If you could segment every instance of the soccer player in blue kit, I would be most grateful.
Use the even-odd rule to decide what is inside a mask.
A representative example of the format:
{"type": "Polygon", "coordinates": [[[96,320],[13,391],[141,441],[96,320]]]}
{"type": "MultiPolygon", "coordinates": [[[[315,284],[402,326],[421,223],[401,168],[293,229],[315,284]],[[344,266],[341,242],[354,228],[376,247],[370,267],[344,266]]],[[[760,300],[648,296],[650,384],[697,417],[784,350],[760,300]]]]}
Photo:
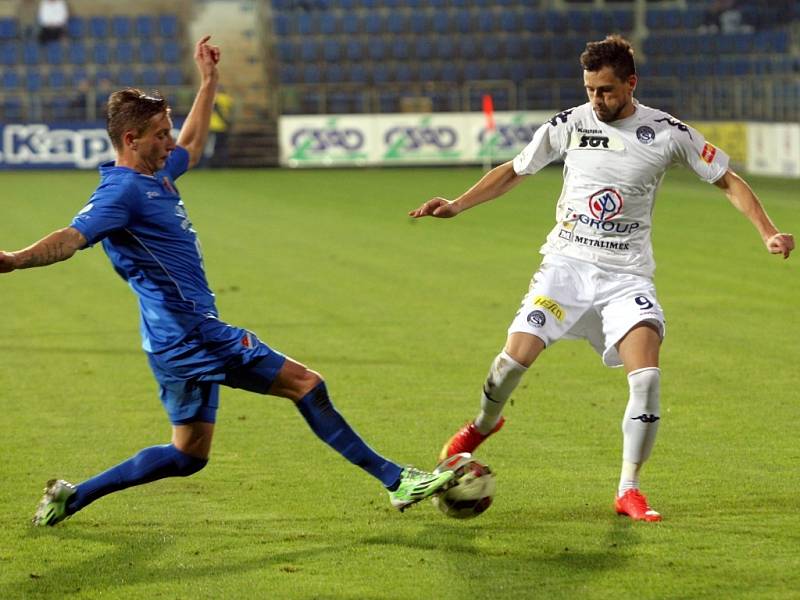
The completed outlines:
{"type": "Polygon", "coordinates": [[[0,252],[0,273],[52,264],[70,258],[78,251],[100,241],[115,270],[138,295],[143,346],[160,389],[160,397],[174,428],[170,444],[145,448],[132,457],[79,484],[50,479],[32,522],[36,525],[54,525],[106,494],[168,477],[192,475],[207,465],[212,440],[220,385],[292,399],[314,433],[352,463],[376,477],[388,491],[392,505],[401,510],[449,486],[453,472],[433,474],[396,464],[376,453],[351,428],[330,401],[322,376],[267,346],[250,331],[221,322],[205,274],[198,240],[174,181],[200,160],[207,137],[218,77],[219,48],[209,44],[209,35],[197,42],[194,57],[202,82],[175,144],[167,101],[131,88],[112,93],[108,103],[107,128],[117,159],[100,166],[101,183],[70,225],[17,252],[0,252]]]}

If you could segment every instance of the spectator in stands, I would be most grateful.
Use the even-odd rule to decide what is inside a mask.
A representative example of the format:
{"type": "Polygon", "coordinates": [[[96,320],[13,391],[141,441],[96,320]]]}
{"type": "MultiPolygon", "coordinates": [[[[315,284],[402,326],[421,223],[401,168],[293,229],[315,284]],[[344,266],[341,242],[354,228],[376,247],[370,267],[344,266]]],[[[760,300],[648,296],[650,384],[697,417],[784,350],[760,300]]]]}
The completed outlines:
{"type": "Polygon", "coordinates": [[[43,44],[58,40],[66,33],[66,29],[69,17],[69,9],[66,0],[41,0],[38,8],[39,42],[43,44]]]}
{"type": "Polygon", "coordinates": [[[20,26],[24,39],[33,39],[36,35],[38,29],[37,20],[37,7],[36,0],[21,0],[19,4],[18,15],[20,26]]]}
{"type": "Polygon", "coordinates": [[[219,85],[215,98],[210,124],[210,135],[205,154],[211,166],[225,166],[228,155],[228,149],[227,142],[232,121],[234,102],[233,97],[226,93],[222,85],[219,85]]]}

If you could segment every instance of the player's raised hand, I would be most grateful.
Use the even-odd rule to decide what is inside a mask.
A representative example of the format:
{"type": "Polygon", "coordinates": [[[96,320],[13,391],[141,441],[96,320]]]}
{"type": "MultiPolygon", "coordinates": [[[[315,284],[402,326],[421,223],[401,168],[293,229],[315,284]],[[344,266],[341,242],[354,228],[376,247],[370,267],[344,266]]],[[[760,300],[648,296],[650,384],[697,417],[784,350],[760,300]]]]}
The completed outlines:
{"type": "Polygon", "coordinates": [[[194,60],[203,79],[211,78],[217,74],[217,65],[220,59],[221,53],[219,47],[212,45],[208,43],[211,37],[210,35],[206,35],[196,43],[194,55],[194,60]]]}
{"type": "Polygon", "coordinates": [[[15,256],[11,253],[0,251],[0,273],[7,273],[12,271],[16,269],[16,263],[15,256]]]}
{"type": "Polygon", "coordinates": [[[786,233],[777,233],[766,240],[766,246],[770,253],[777,254],[783,254],[785,260],[788,258],[791,252],[795,247],[793,235],[786,233]]]}
{"type": "Polygon", "coordinates": [[[429,200],[416,209],[408,212],[409,216],[416,218],[427,216],[431,216],[441,218],[450,218],[455,216],[460,212],[455,204],[441,197],[436,197],[429,200]]]}

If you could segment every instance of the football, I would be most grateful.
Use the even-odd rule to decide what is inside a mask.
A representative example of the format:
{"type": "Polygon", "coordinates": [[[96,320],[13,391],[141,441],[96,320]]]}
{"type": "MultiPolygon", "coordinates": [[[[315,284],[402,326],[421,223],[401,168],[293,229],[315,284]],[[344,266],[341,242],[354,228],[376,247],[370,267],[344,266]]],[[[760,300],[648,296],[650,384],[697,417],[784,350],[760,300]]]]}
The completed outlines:
{"type": "Polygon", "coordinates": [[[440,511],[449,517],[460,519],[466,519],[473,518],[483,513],[491,506],[495,490],[495,481],[493,473],[489,467],[475,459],[468,453],[460,453],[449,457],[437,465],[435,472],[450,470],[455,471],[455,484],[444,492],[435,496],[432,501],[440,511]]]}

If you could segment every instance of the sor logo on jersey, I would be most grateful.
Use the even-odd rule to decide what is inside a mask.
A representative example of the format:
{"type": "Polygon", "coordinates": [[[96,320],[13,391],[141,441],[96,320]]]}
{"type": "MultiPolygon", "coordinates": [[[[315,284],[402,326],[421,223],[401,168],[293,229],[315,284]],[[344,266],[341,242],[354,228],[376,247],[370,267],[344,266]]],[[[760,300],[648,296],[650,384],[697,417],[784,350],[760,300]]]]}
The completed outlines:
{"type": "Polygon", "coordinates": [[[582,135],[580,140],[579,147],[582,148],[597,148],[601,147],[606,149],[609,148],[609,138],[605,136],[582,135]]]}
{"type": "Polygon", "coordinates": [[[640,126],[636,131],[636,135],[638,140],[642,143],[647,145],[652,144],[655,139],[655,131],[651,127],[647,126],[640,126]]]}
{"type": "Polygon", "coordinates": [[[615,190],[609,188],[598,191],[589,198],[589,209],[593,217],[599,221],[606,221],[610,220],[622,212],[623,204],[623,197],[615,190]]]}

